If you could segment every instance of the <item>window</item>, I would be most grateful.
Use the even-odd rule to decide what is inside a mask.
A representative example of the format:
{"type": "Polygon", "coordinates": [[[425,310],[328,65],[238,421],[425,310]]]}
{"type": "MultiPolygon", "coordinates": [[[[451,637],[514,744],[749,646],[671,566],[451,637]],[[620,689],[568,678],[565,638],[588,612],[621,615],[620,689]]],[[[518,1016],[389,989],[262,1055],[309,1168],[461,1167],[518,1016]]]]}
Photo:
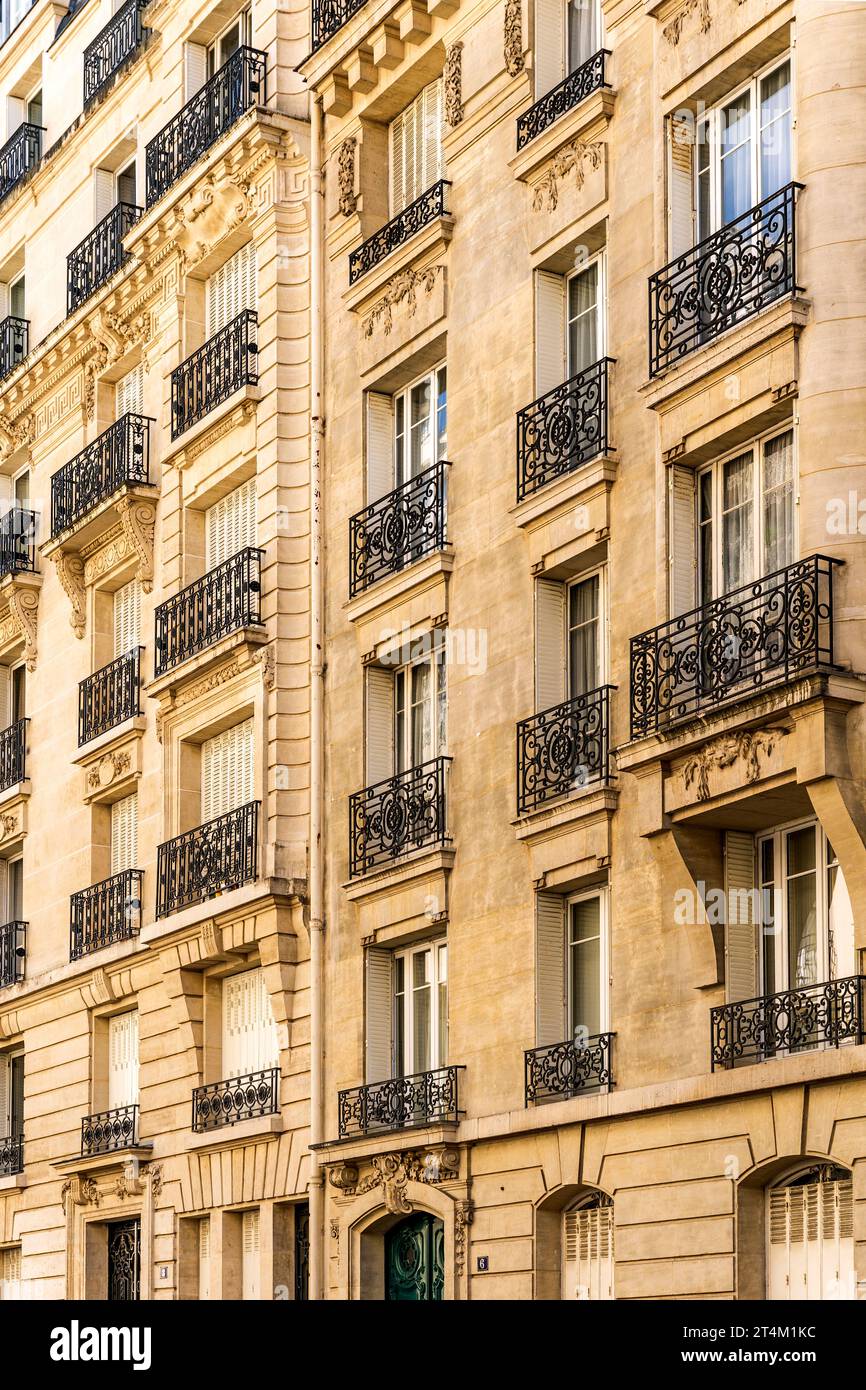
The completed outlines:
{"type": "Polygon", "coordinates": [[[31,491],[31,474],[29,468],[24,468],[15,474],[12,487],[13,501],[14,506],[20,508],[29,508],[31,491]]]}
{"type": "Polygon", "coordinates": [[[118,170],[101,167],[94,169],[93,177],[94,215],[94,227],[107,217],[118,204],[122,203],[132,206],[136,206],[136,167],[134,159],[118,170]]]}
{"type": "Polygon", "coordinates": [[[367,667],[366,698],[366,741],[368,785],[423,764],[446,752],[446,655],[444,633],[437,629],[431,636],[416,643],[408,661],[397,667],[367,667]]]}
{"type": "Polygon", "coordinates": [[[599,570],[567,582],[546,579],[536,580],[536,708],[539,712],[594,690],[604,683],[603,572],[599,570]]]}
{"type": "Polygon", "coordinates": [[[185,96],[188,101],[225,64],[238,49],[251,43],[251,13],[249,9],[244,9],[220,31],[210,44],[191,42],[185,44],[184,60],[185,66],[185,96]]]}
{"type": "Polygon", "coordinates": [[[230,1079],[279,1066],[279,1054],[275,1022],[263,972],[255,968],[227,978],[222,982],[222,1065],[223,1079],[230,1079]]]}
{"type": "Polygon", "coordinates": [[[234,490],[208,509],[205,514],[205,537],[206,563],[208,570],[212,570],[245,548],[257,546],[256,515],[256,483],[254,478],[234,490]]]}
{"type": "Polygon", "coordinates": [[[557,894],[539,893],[536,898],[536,1030],[538,1047],[571,1040],[576,1042],[608,1032],[607,890],[593,889],[569,898],[557,894]]]}
{"type": "Polygon", "coordinates": [[[10,666],[0,666],[0,729],[5,729],[26,716],[26,666],[23,661],[10,666]]]}
{"type": "Polygon", "coordinates": [[[140,640],[140,616],[141,588],[139,580],[133,580],[123,586],[113,594],[113,623],[114,627],[113,642],[115,658],[125,655],[139,646],[140,640]]]}
{"type": "Polygon", "coordinates": [[[604,356],[604,260],[600,253],[568,277],[545,270],[536,272],[535,286],[536,396],[542,396],[593,366],[604,356]]]}
{"type": "Polygon", "coordinates": [[[535,71],[535,96],[539,99],[603,48],[600,0],[551,0],[537,0],[535,8],[535,23],[533,64],[535,71]]]}
{"type": "Polygon", "coordinates": [[[144,364],[140,363],[118,380],[115,389],[116,411],[116,418],[121,419],[126,413],[143,414],[144,364]]]}
{"type": "Polygon", "coordinates": [[[367,392],[367,503],[373,502],[422,473],[447,454],[447,373],[444,362],[393,396],[374,392],[367,392]]]}
{"type": "Polygon", "coordinates": [[[233,255],[206,280],[206,335],[209,340],[244,310],[255,310],[257,306],[257,260],[255,243],[249,242],[233,255]]]}
{"type": "Polygon", "coordinates": [[[783,1181],[767,1191],[767,1297],[771,1300],[807,1300],[852,1299],[856,1297],[853,1227],[853,1183],[850,1171],[828,1164],[819,1164],[783,1181]]]}
{"type": "Polygon", "coordinates": [[[257,1208],[242,1213],[242,1299],[246,1301],[260,1299],[260,1214],[257,1208]]]}
{"type": "Polygon", "coordinates": [[[139,1097],[139,1016],[136,1009],[109,1018],[108,1024],[108,1092],[107,1109],[112,1110],[137,1105],[139,1097]]]}
{"type": "Polygon", "coordinates": [[[254,799],[254,753],[253,720],[250,718],[203,742],[201,753],[201,815],[203,824],[249,803],[254,799]]]}
{"type": "Polygon", "coordinates": [[[134,793],[112,804],[110,810],[110,842],[111,876],[115,875],[137,867],[138,848],[137,833],[137,795],[134,793]]]}
{"type": "Polygon", "coordinates": [[[3,908],[0,920],[4,923],[24,921],[23,892],[23,856],[17,856],[0,862],[0,883],[3,887],[3,908]]]}
{"type": "Polygon", "coordinates": [[[0,1054],[0,1137],[21,1137],[24,1131],[24,1052],[0,1054]]]}
{"type": "Polygon", "coordinates": [[[562,1296],[564,1300],[613,1300],[613,1262],[614,1212],[612,1200],[604,1193],[598,1192],[580,1200],[577,1205],[565,1212],[563,1220],[563,1279],[562,1296]]]}
{"type": "Polygon", "coordinates": [[[366,1081],[371,1083],[438,1069],[448,1064],[447,942],[426,942],[401,950],[368,949],[365,958],[366,984],[366,1081]]]}
{"type": "Polygon", "coordinates": [[[393,218],[428,190],[443,177],[442,135],[443,117],[443,84],[440,78],[422,90],[418,96],[391,124],[389,130],[390,164],[390,206],[393,218]]]}
{"type": "Polygon", "coordinates": [[[200,1219],[197,1223],[198,1231],[198,1300],[209,1300],[211,1296],[210,1269],[210,1217],[200,1219]]]}
{"type": "Polygon", "coordinates": [[[118,172],[116,179],[117,202],[132,206],[136,206],[136,168],[134,160],[118,172]]]}
{"type": "Polygon", "coordinates": [[[16,1245],[0,1250],[0,1301],[16,1301],[21,1299],[21,1266],[22,1250],[21,1245],[16,1245]]]}
{"type": "Polygon", "coordinates": [[[22,272],[3,286],[0,295],[0,318],[10,316],[26,320],[26,295],[25,274],[22,272]]]}

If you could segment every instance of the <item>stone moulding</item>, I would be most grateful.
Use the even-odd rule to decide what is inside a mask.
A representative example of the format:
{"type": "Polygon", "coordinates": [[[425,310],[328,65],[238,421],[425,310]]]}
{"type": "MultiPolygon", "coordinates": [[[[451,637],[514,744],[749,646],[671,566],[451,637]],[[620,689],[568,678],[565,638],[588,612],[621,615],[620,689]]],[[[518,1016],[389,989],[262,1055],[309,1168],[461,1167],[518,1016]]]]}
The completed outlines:
{"type": "Polygon", "coordinates": [[[348,1162],[335,1165],[328,1170],[331,1185],[348,1196],[360,1196],[381,1187],[385,1208],[393,1214],[410,1214],[414,1209],[407,1193],[409,1181],[432,1184],[456,1180],[459,1174],[459,1154],[455,1150],[444,1145],[429,1149],[373,1155],[362,1172],[358,1162],[348,1162]]]}
{"type": "Polygon", "coordinates": [[[511,77],[517,76],[524,71],[525,65],[523,50],[522,27],[522,7],[521,0],[506,0],[504,16],[504,55],[506,70],[511,77]]]}
{"type": "Polygon", "coordinates": [[[345,217],[349,217],[355,213],[357,206],[357,200],[355,192],[355,161],[356,141],[355,137],[346,137],[339,146],[337,163],[338,167],[339,211],[345,217]]]}
{"type": "Polygon", "coordinates": [[[0,651],[18,640],[23,641],[26,668],[30,673],[35,670],[37,655],[37,621],[41,576],[18,574],[10,578],[0,598],[0,651]]]}
{"type": "Polygon", "coordinates": [[[370,338],[379,326],[385,336],[390,335],[393,325],[393,308],[405,302],[407,315],[411,318],[416,314],[419,294],[423,293],[429,296],[432,292],[438,277],[445,268],[439,263],[418,271],[410,267],[396,275],[389,284],[384,294],[373,306],[362,322],[363,337],[370,338]]]}
{"type": "Polygon", "coordinates": [[[746,783],[751,785],[759,780],[761,773],[761,759],[771,755],[780,741],[789,734],[790,729],[782,725],[760,730],[744,730],[718,739],[702,748],[684,763],[681,774],[684,788],[687,792],[696,783],[696,795],[699,803],[710,799],[709,774],[711,770],[729,768],[740,760],[744,765],[744,775],[746,783]]]}
{"type": "Polygon", "coordinates": [[[447,47],[443,74],[444,88],[445,119],[448,126],[454,128],[462,122],[464,114],[462,102],[462,58],[463,42],[457,41],[447,47]]]}
{"type": "Polygon", "coordinates": [[[533,187],[532,207],[535,213],[546,207],[546,211],[551,212],[557,208],[559,196],[559,185],[569,172],[574,171],[578,190],[584,186],[587,167],[591,173],[597,171],[603,159],[603,148],[601,142],[588,143],[579,138],[570,142],[557,152],[543,177],[533,187]]]}

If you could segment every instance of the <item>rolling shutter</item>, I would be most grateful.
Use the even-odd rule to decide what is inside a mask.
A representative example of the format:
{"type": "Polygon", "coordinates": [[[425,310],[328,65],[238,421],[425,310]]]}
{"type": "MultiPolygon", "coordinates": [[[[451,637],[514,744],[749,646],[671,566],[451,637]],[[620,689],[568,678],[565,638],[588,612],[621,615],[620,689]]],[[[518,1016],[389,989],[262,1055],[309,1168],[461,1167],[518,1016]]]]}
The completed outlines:
{"type": "Polygon", "coordinates": [[[210,1300],[210,1218],[202,1218],[198,1224],[198,1300],[210,1300]]]}
{"type": "Polygon", "coordinates": [[[259,968],[227,978],[223,983],[223,1046],[222,1067],[224,1080],[276,1067],[279,1063],[275,1021],[263,973],[259,968]]]}
{"type": "Polygon", "coordinates": [[[110,850],[112,875],[137,867],[138,848],[137,835],[137,795],[134,793],[112,804],[110,815],[111,843],[110,850]]]}
{"type": "Polygon", "coordinates": [[[114,628],[114,654],[115,658],[130,652],[140,644],[140,610],[141,588],[138,580],[134,580],[115,591],[113,604],[114,628]]]}
{"type": "Polygon", "coordinates": [[[768,1297],[772,1300],[804,1300],[853,1299],[855,1286],[853,1227],[853,1187],[851,1179],[774,1188],[769,1193],[768,1297]]]}
{"type": "Polygon", "coordinates": [[[368,948],[365,954],[365,1077],[367,1084],[388,1080],[393,1076],[393,1047],[392,1024],[393,1014],[392,953],[383,949],[368,948]]]}
{"type": "Polygon", "coordinates": [[[242,1299],[247,1300],[258,1300],[260,1296],[259,1261],[260,1239],[260,1230],[259,1209],[244,1211],[242,1218],[242,1299]]]}
{"type": "Polygon", "coordinates": [[[564,1299],[613,1300],[613,1207],[609,1205],[568,1211],[564,1223],[564,1299]]]}
{"type": "Polygon", "coordinates": [[[566,900],[561,895],[540,892],[536,896],[536,950],[535,954],[536,994],[536,1046],[557,1044],[566,1040],[567,1026],[566,1009],[565,930],[566,900]]]}
{"type": "Polygon", "coordinates": [[[184,47],[184,86],[185,100],[187,101],[199,91],[207,79],[207,47],[200,44],[187,42],[184,47]]]}
{"type": "Polygon", "coordinates": [[[0,1251],[0,1301],[18,1301],[21,1297],[21,1246],[16,1246],[0,1251]]]}
{"type": "Polygon", "coordinates": [[[143,414],[144,363],[140,363],[116,383],[116,417],[119,419],[127,413],[143,414]]]}
{"type": "Polygon", "coordinates": [[[390,669],[372,665],[366,668],[365,730],[366,782],[368,786],[393,776],[395,763],[394,748],[394,676],[390,669]]]}
{"type": "Polygon", "coordinates": [[[206,556],[207,569],[211,570],[246,548],[256,546],[257,535],[256,514],[256,480],[252,478],[234,490],[208,509],[205,514],[206,556]]]}
{"type": "Polygon", "coordinates": [[[134,1010],[109,1018],[108,1050],[109,1054],[108,1083],[108,1106],[110,1110],[137,1104],[139,1089],[139,1014],[134,1010]]]}
{"type": "Polygon", "coordinates": [[[245,309],[256,310],[257,292],[256,248],[254,242],[249,242],[223,264],[206,282],[206,337],[211,338],[245,309]]]}
{"type": "Polygon", "coordinates": [[[755,884],[755,839],[748,833],[728,830],[725,834],[725,899],[726,903],[725,964],[726,1000],[732,1002],[755,998],[758,993],[758,973],[757,928],[754,910],[755,884]]]}
{"type": "Polygon", "coordinates": [[[94,217],[94,227],[103,220],[112,210],[116,203],[115,176],[109,169],[95,168],[93,176],[94,217]]]}
{"type": "Polygon", "coordinates": [[[246,805],[254,799],[254,746],[253,721],[251,717],[203,743],[201,759],[202,774],[201,811],[203,823],[224,815],[238,807],[246,805]]]}
{"type": "Polygon", "coordinates": [[[367,505],[392,492],[395,485],[394,439],[394,409],[392,396],[369,391],[366,396],[367,418],[366,445],[367,449],[367,505]]]}
{"type": "Polygon", "coordinates": [[[565,29],[563,0],[535,0],[534,43],[533,47],[534,93],[536,99],[541,98],[561,81],[565,74],[565,29]]]}
{"type": "Polygon", "coordinates": [[[0,1055],[0,1137],[8,1137],[11,1133],[11,1118],[12,1086],[11,1081],[12,1059],[10,1055],[0,1055]]]}
{"type": "Polygon", "coordinates": [[[558,581],[537,580],[535,587],[535,679],[536,711],[540,712],[565,700],[566,669],[565,646],[565,586],[558,581]]]}
{"type": "Polygon", "coordinates": [[[547,271],[537,271],[535,277],[535,318],[536,396],[541,397],[556,387],[562,385],[566,378],[565,331],[566,290],[564,277],[547,271]]]}
{"type": "Polygon", "coordinates": [[[694,176],[694,122],[692,118],[670,117],[668,121],[668,218],[669,252],[671,259],[680,256],[693,247],[695,243],[694,176]]]}
{"type": "Polygon", "coordinates": [[[695,470],[672,464],[668,469],[669,548],[670,617],[676,617],[695,608],[696,601],[696,563],[695,470]]]}

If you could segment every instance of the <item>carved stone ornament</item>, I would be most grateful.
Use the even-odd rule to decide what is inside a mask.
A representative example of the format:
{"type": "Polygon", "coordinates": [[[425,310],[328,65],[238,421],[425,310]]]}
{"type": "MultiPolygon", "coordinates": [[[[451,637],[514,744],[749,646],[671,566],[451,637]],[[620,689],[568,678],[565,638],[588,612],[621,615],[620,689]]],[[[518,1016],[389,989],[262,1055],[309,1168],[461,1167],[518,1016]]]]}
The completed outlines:
{"type": "Polygon", "coordinates": [[[201,262],[227,234],[248,220],[256,207],[256,192],[248,174],[234,173],[218,180],[208,179],[192,192],[180,211],[178,228],[175,234],[175,242],[180,262],[180,274],[185,275],[201,262]]]}
{"type": "MultiPolygon", "coordinates": [[[[151,336],[152,328],[151,315],[147,312],[143,312],[126,324],[116,315],[100,308],[93,316],[88,325],[94,346],[85,368],[85,412],[88,420],[92,420],[95,413],[96,382],[102,373],[137,345],[145,348],[151,336]]],[[[149,363],[145,354],[145,367],[149,363]]]]}
{"type": "Polygon", "coordinates": [[[464,115],[462,101],[462,58],[463,42],[457,41],[447,47],[444,68],[444,99],[446,124],[452,129],[462,122],[464,115]]]}
{"type": "Polygon", "coordinates": [[[732,766],[739,760],[745,764],[744,771],[747,784],[754,784],[760,777],[760,757],[769,757],[781,739],[789,734],[789,729],[779,726],[763,730],[745,731],[725,736],[705,746],[685,762],[682,771],[683,785],[687,791],[697,782],[697,801],[705,801],[710,798],[709,773],[712,769],[724,769],[732,766]]]}
{"type": "Polygon", "coordinates": [[[274,689],[276,681],[276,663],[273,645],[268,644],[258,649],[254,657],[255,661],[261,666],[263,683],[266,690],[270,691],[274,689]]]}
{"type": "Polygon", "coordinates": [[[385,1208],[393,1214],[410,1214],[413,1208],[406,1191],[409,1181],[433,1184],[454,1179],[458,1176],[459,1156],[455,1150],[447,1148],[372,1156],[368,1173],[361,1177],[355,1163],[340,1165],[330,1170],[329,1180],[333,1186],[349,1195],[362,1195],[381,1186],[385,1208]]]}
{"type": "Polygon", "coordinates": [[[524,69],[523,41],[522,36],[522,7],[521,0],[506,0],[504,18],[504,56],[506,69],[510,77],[518,76],[524,69]]]}
{"type": "Polygon", "coordinates": [[[35,670],[37,655],[37,646],[36,641],[39,598],[39,587],[31,584],[26,584],[13,577],[6,592],[9,611],[8,619],[0,625],[0,632],[3,642],[11,641],[17,636],[23,639],[26,668],[30,673],[35,670]]]}
{"type": "Polygon", "coordinates": [[[472,1222],[474,1211],[473,1204],[467,1200],[461,1200],[456,1203],[455,1210],[455,1234],[454,1238],[455,1260],[455,1268],[458,1278],[465,1272],[469,1238],[468,1229],[472,1222]]]}
{"type": "Polygon", "coordinates": [[[116,505],[128,549],[137,556],[137,576],[145,593],[151,592],[153,583],[154,559],[155,505],[149,501],[127,497],[118,500],[116,505]]]}
{"type": "Polygon", "coordinates": [[[344,217],[348,217],[355,213],[357,205],[357,200],[355,192],[355,161],[356,141],[355,137],[347,137],[340,145],[337,158],[338,169],[339,211],[344,217]]]}
{"type": "Polygon", "coordinates": [[[362,325],[364,337],[369,339],[380,325],[385,336],[390,335],[393,325],[393,308],[405,301],[407,314],[411,319],[417,310],[418,294],[422,292],[430,295],[443,266],[437,263],[420,271],[409,268],[398,273],[388,285],[382,298],[374,304],[362,325]]]}
{"type": "Polygon", "coordinates": [[[162,1169],[160,1165],[150,1165],[147,1171],[150,1179],[151,1191],[154,1201],[160,1195],[163,1182],[162,1169]]]}
{"type": "Polygon", "coordinates": [[[602,143],[588,143],[580,139],[575,139],[558,151],[544,176],[533,188],[533,210],[538,213],[546,205],[546,211],[554,211],[558,205],[559,183],[571,170],[575,171],[577,189],[583,188],[587,168],[593,173],[601,166],[602,156],[602,143]]]}
{"type": "Polygon", "coordinates": [[[680,39],[685,19],[697,9],[701,33],[707,33],[711,26],[710,0],[687,0],[685,5],[663,29],[663,34],[668,43],[672,46],[676,46],[680,39]]]}
{"type": "Polygon", "coordinates": [[[106,752],[87,772],[87,791],[98,791],[106,788],[131,770],[131,755],[127,750],[118,752],[106,752]]]}
{"type": "Polygon", "coordinates": [[[60,582],[71,604],[70,622],[76,637],[82,639],[85,633],[86,619],[86,598],[84,582],[84,563],[78,554],[59,549],[52,556],[60,582]]]}
{"type": "Polygon", "coordinates": [[[93,1205],[98,1207],[100,1202],[100,1193],[95,1178],[91,1176],[83,1177],[76,1175],[67,1178],[64,1182],[61,1189],[61,1203],[65,1214],[69,1214],[72,1207],[76,1205],[93,1205]]]}
{"type": "Polygon", "coordinates": [[[19,449],[26,448],[29,452],[35,437],[35,422],[32,415],[22,415],[15,422],[11,422],[6,416],[0,415],[0,462],[5,462],[10,455],[19,449]]]}

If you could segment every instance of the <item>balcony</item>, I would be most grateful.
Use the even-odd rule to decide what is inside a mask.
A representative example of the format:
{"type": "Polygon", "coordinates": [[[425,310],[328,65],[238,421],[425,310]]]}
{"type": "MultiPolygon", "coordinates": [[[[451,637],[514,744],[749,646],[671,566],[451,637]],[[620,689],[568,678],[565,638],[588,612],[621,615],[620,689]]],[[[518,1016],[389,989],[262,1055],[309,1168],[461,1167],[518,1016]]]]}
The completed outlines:
{"type": "Polygon", "coordinates": [[[518,723],[517,730],[517,815],[527,815],[592,783],[608,783],[610,779],[610,693],[615,688],[606,685],[561,703],[518,723]]]}
{"type": "Polygon", "coordinates": [[[17,573],[35,571],[35,544],[37,525],[37,513],[29,508],[11,507],[0,519],[0,578],[17,573]]]}
{"type": "Polygon", "coordinates": [[[192,1097],[192,1129],[196,1134],[231,1126],[242,1121],[279,1113],[279,1067],[262,1070],[196,1088],[192,1097]]]}
{"type": "Polygon", "coordinates": [[[0,732],[0,792],[5,791],[25,780],[26,746],[28,719],[22,718],[0,732]]]}
{"type": "Polygon", "coordinates": [[[161,844],[158,849],[156,917],[162,919],[182,909],[255,881],[258,863],[258,820],[260,803],[255,800],[161,844]]]}
{"type": "Polygon", "coordinates": [[[362,8],[366,0],[313,0],[312,9],[312,51],[314,52],[324,45],[350,18],[362,8]]]}
{"type": "Polygon", "coordinates": [[[754,1063],[802,1051],[861,1044],[866,1040],[864,1005],[866,1001],[866,977],[859,975],[715,1007],[711,1011],[711,1070],[731,1068],[739,1063],[754,1063]]]}
{"type": "Polygon", "coordinates": [[[450,1066],[341,1091],[338,1096],[339,1139],[442,1123],[457,1123],[462,1113],[458,1101],[458,1073],[463,1067],[450,1066]]]}
{"type": "Polygon", "coordinates": [[[0,926],[0,988],[5,988],[20,982],[24,977],[27,922],[13,921],[0,926]]]}
{"type": "Polygon", "coordinates": [[[140,930],[143,871],[133,868],[116,874],[71,896],[70,931],[70,960],[74,961],[117,942],[132,939],[140,930]]]}
{"type": "Polygon", "coordinates": [[[78,747],[82,746],[100,735],[130,719],[141,715],[140,687],[141,683],[141,646],[119,657],[79,683],[78,747]]]}
{"type": "Polygon", "coordinates": [[[123,238],[141,217],[142,209],[133,205],[120,202],[103,218],[89,234],[67,257],[67,313],[71,314],[84,303],[130,259],[123,246],[123,238]]]}
{"type": "Polygon", "coordinates": [[[146,485],[149,479],[150,418],[128,412],[103,432],[51,478],[51,533],[53,538],[76,524],[122,487],[146,485]]]}
{"type": "Polygon", "coordinates": [[[610,1032],[536,1048],[525,1051],[525,1105],[553,1099],[566,1099],[588,1093],[609,1092],[613,1085],[611,1063],[612,1041],[615,1035],[610,1032]]]}
{"type": "Polygon", "coordinates": [[[84,50],[84,103],[85,109],[99,98],[111,83],[113,78],[135,55],[150,31],[143,28],[140,15],[148,0],[126,0],[96,37],[84,50]]]}
{"type": "Polygon", "coordinates": [[[257,360],[257,316],[254,311],[246,309],[171,372],[171,431],[173,440],[204,418],[219,405],[247,385],[255,385],[258,379],[257,360]]]}
{"type": "Polygon", "coordinates": [[[424,556],[442,550],[446,541],[446,470],[450,465],[442,460],[374,502],[350,519],[350,597],[354,598],[382,578],[400,571],[424,556]]]}
{"type": "Polygon", "coordinates": [[[24,1171],[24,1138],[22,1134],[0,1137],[0,1178],[15,1175],[24,1171]]]}
{"type": "Polygon", "coordinates": [[[155,677],[161,675],[234,632],[261,624],[260,607],[261,580],[260,575],[262,550],[247,547],[160,604],[155,611],[155,677]]]}
{"type": "Polygon", "coordinates": [[[593,56],[537,101],[517,119],[517,151],[519,152],[563,115],[574,108],[593,92],[611,85],[605,80],[605,62],[610,55],[608,50],[601,50],[593,56]]]}
{"type": "Polygon", "coordinates": [[[776,300],[799,289],[796,283],[795,203],[801,185],[792,182],[693,247],[649,278],[650,377],[660,375],[692,352],[763,309],[776,300]]]}
{"type": "Polygon", "coordinates": [[[349,254],[349,282],[352,286],[364,275],[410,239],[426,225],[447,214],[447,191],[451,186],[449,181],[440,180],[424,193],[354,251],[349,254]]]}
{"type": "Polygon", "coordinates": [[[608,410],[609,392],[609,369],[615,359],[605,358],[547,393],[517,414],[517,501],[521,502],[557,478],[572,472],[591,459],[610,451],[608,410]]]}
{"type": "Polygon", "coordinates": [[[350,878],[356,878],[375,868],[390,864],[411,851],[423,848],[444,847],[448,839],[446,831],[446,777],[451,758],[437,757],[420,766],[409,769],[351,795],[349,808],[350,830],[350,878]]]}
{"type": "Polygon", "coordinates": [[[29,350],[29,320],[10,315],[0,322],[0,380],[4,380],[27,355],[29,350]]]}
{"type": "Polygon", "coordinates": [[[802,560],[631,639],[630,684],[631,738],[654,734],[675,723],[803,677],[834,669],[832,578],[837,559],[818,555],[802,560]]]}
{"type": "Polygon", "coordinates": [[[39,164],[42,151],[42,139],[44,128],[24,121],[0,150],[0,204],[4,201],[11,193],[39,164]]]}
{"type": "Polygon", "coordinates": [[[251,106],[266,103],[266,53],[249,47],[240,47],[146,147],[146,204],[149,209],[230,129],[251,106]]]}
{"type": "Polygon", "coordinates": [[[132,1148],[138,1145],[138,1126],[139,1106],[136,1104],[117,1108],[86,1117],[81,1121],[81,1156],[84,1157],[132,1148]]]}

